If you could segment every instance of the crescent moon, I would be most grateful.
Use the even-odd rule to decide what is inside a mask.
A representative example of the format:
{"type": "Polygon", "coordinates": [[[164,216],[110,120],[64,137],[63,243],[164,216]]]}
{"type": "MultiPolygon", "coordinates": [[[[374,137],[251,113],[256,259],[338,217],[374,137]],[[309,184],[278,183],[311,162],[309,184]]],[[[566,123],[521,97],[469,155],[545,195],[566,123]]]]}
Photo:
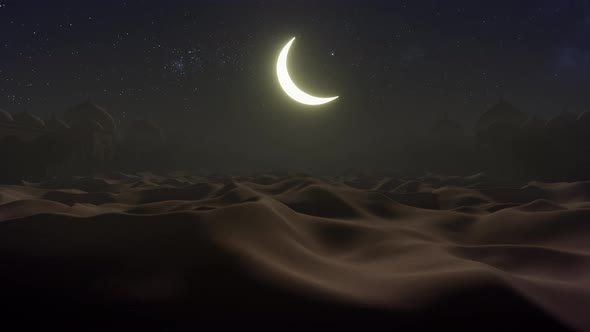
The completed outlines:
{"type": "Polygon", "coordinates": [[[295,39],[295,36],[283,48],[278,58],[277,65],[277,75],[280,86],[289,97],[300,103],[308,105],[322,105],[337,99],[339,96],[324,98],[310,95],[298,88],[289,75],[287,63],[289,51],[295,39]]]}

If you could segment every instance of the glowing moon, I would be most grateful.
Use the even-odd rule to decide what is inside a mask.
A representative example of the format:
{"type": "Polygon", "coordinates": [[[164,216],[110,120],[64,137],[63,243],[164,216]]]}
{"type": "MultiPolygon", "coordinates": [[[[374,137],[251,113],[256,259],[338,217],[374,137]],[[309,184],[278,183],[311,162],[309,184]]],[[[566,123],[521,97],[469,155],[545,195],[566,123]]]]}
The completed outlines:
{"type": "Polygon", "coordinates": [[[338,98],[338,96],[325,98],[313,96],[306,93],[297,87],[290,77],[287,64],[289,50],[295,39],[294,36],[286,45],[282,50],[278,58],[277,65],[277,74],[280,85],[287,95],[296,101],[303,104],[310,105],[321,105],[332,101],[338,98]]]}

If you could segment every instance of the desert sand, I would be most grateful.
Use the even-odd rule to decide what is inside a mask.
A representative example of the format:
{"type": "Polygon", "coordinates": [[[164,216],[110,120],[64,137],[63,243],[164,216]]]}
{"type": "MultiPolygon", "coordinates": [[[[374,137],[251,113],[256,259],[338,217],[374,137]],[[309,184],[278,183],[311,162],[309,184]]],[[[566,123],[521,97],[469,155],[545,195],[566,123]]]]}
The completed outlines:
{"type": "Polygon", "coordinates": [[[562,183],[495,184],[482,174],[466,177],[427,176],[411,179],[382,176],[313,177],[302,175],[214,176],[135,174],[115,173],[102,176],[74,178],[0,186],[0,295],[4,317],[11,317],[25,326],[49,327],[58,325],[76,330],[194,330],[205,322],[220,325],[241,322],[269,328],[308,327],[314,323],[326,328],[342,326],[374,330],[440,329],[444,327],[471,330],[528,328],[590,330],[590,182],[562,183]]]}

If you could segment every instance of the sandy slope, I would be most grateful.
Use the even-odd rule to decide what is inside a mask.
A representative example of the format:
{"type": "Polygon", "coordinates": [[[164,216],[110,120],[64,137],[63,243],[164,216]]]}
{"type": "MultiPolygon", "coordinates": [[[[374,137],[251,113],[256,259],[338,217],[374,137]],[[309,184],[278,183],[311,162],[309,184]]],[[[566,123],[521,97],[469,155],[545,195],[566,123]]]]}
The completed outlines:
{"type": "Polygon", "coordinates": [[[327,324],[358,323],[376,330],[377,326],[423,328],[450,325],[457,328],[540,327],[590,330],[590,182],[570,183],[530,183],[524,186],[504,187],[490,185],[482,174],[467,178],[431,176],[411,180],[381,177],[355,177],[321,178],[269,175],[242,177],[176,175],[172,176],[111,174],[106,176],[24,184],[20,186],[0,186],[0,290],[5,315],[16,317],[34,315],[38,324],[67,323],[79,329],[94,325],[110,330],[141,322],[156,330],[186,327],[204,320],[229,319],[273,323],[321,321],[327,324]]]}

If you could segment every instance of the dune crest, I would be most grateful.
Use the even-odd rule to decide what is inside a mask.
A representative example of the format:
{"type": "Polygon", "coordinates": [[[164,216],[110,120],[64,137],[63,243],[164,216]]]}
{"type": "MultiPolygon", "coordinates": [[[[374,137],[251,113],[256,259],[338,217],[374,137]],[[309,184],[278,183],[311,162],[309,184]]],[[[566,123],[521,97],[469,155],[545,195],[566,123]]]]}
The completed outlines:
{"type": "Polygon", "coordinates": [[[590,320],[584,308],[590,308],[590,188],[587,183],[531,183],[525,186],[496,187],[480,175],[465,178],[430,176],[414,179],[374,177],[343,177],[317,178],[297,176],[206,177],[114,174],[97,177],[0,187],[0,262],[4,268],[0,279],[3,301],[13,301],[15,313],[56,300],[70,310],[85,301],[114,308],[115,318],[126,304],[144,306],[166,319],[192,320],[191,308],[206,307],[206,312],[222,309],[254,317],[270,310],[278,315],[299,311],[318,319],[316,310],[325,310],[326,318],[346,314],[415,324],[418,315],[430,315],[445,323],[463,315],[494,321],[495,317],[524,317],[534,324],[590,331],[590,320]],[[238,296],[250,297],[247,302],[228,304],[238,296]],[[164,308],[184,308],[173,315],[164,308]]]}

